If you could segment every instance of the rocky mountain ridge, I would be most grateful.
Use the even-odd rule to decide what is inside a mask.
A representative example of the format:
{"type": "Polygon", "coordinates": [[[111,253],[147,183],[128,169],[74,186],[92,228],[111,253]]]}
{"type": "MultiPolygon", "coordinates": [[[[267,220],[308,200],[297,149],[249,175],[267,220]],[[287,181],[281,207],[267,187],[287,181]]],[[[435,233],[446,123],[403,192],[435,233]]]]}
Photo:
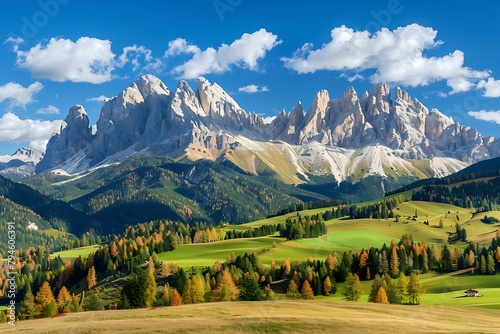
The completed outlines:
{"type": "Polygon", "coordinates": [[[36,165],[40,162],[43,157],[43,152],[31,147],[17,149],[15,153],[9,156],[0,156],[0,175],[6,177],[15,181],[19,181],[28,177],[34,174],[36,165]]]}
{"type": "Polygon", "coordinates": [[[500,155],[500,142],[492,137],[485,138],[475,129],[462,126],[435,109],[430,110],[399,87],[395,89],[395,98],[391,100],[391,88],[385,83],[378,84],[359,98],[353,87],[348,87],[342,98],[330,99],[327,90],[318,91],[307,113],[300,102],[289,114],[283,111],[268,125],[257,114],[245,112],[217,83],[212,84],[204,78],[199,78],[196,92],[184,81],[180,81],[175,91],[170,91],[157,77],[145,75],[115,97],[105,102],[94,133],[83,107],[78,105],[72,107],[60,130],[55,132],[50,140],[44,157],[37,167],[37,173],[59,168],[71,174],[114,162],[137,153],[146,153],[178,159],[186,158],[191,160],[206,159],[234,166],[240,170],[257,175],[272,175],[285,182],[298,184],[308,182],[317,177],[327,178],[338,183],[347,180],[356,181],[370,176],[423,178],[433,176],[443,176],[461,169],[474,162],[500,155]]]}

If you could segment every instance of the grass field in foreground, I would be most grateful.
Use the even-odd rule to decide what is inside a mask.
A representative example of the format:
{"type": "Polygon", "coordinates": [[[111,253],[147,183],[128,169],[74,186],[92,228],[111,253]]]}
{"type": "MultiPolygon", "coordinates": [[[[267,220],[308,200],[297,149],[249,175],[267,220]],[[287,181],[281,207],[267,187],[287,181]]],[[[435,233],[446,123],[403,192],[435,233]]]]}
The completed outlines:
{"type": "Polygon", "coordinates": [[[498,319],[500,311],[471,307],[466,310],[462,307],[438,306],[418,306],[386,305],[358,302],[326,302],[313,300],[305,301],[246,302],[213,303],[161,308],[77,313],[52,318],[17,322],[15,328],[2,324],[0,328],[0,333],[96,333],[215,333],[332,333],[336,332],[347,333],[395,333],[408,332],[431,333],[468,333],[472,332],[489,333],[498,333],[498,319]]]}

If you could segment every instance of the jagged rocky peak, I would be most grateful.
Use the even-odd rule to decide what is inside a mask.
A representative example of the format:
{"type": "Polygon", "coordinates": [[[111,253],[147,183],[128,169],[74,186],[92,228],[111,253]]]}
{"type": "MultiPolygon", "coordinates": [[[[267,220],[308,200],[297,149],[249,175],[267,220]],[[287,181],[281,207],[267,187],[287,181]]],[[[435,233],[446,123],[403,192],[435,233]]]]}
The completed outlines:
{"type": "Polygon", "coordinates": [[[81,121],[82,122],[88,126],[89,121],[88,116],[85,109],[82,105],[77,104],[72,107],[69,110],[68,116],[66,118],[64,122],[69,126],[75,122],[81,121]]]}
{"type": "Polygon", "coordinates": [[[396,100],[398,100],[398,99],[407,103],[411,103],[412,102],[409,93],[403,90],[398,86],[396,89],[396,100]]]}
{"type": "Polygon", "coordinates": [[[367,119],[370,122],[382,114],[387,114],[390,112],[391,102],[391,94],[390,87],[385,83],[380,83],[373,86],[371,90],[366,99],[363,96],[363,105],[367,119]]]}
{"type": "Polygon", "coordinates": [[[18,160],[24,162],[32,162],[36,164],[37,163],[41,160],[44,154],[43,152],[35,148],[31,147],[27,147],[23,148],[17,149],[15,153],[9,156],[0,156],[0,163],[3,162],[7,162],[15,160],[18,160]]]}
{"type": "Polygon", "coordinates": [[[137,79],[133,85],[138,89],[143,96],[148,96],[154,94],[162,94],[169,95],[170,93],[167,87],[160,79],[152,75],[148,74],[142,76],[137,79]]]}
{"type": "Polygon", "coordinates": [[[202,107],[205,113],[210,115],[212,117],[221,116],[219,117],[224,117],[226,113],[231,110],[236,112],[239,114],[244,113],[244,112],[232,97],[231,97],[216,83],[211,84],[207,79],[203,77],[198,77],[198,86],[197,91],[200,101],[202,107]]]}

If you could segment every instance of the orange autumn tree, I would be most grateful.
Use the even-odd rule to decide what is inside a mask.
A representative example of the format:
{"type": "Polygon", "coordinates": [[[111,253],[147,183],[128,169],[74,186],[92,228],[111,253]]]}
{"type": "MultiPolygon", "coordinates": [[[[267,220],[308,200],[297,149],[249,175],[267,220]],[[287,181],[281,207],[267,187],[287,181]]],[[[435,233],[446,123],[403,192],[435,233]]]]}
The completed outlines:
{"type": "Polygon", "coordinates": [[[314,299],[314,294],[312,289],[308,281],[309,280],[305,280],[302,286],[301,291],[301,295],[303,299],[314,299]]]}
{"type": "Polygon", "coordinates": [[[375,296],[374,301],[375,303],[388,304],[389,304],[388,298],[385,290],[384,287],[380,287],[378,290],[378,291],[375,296]]]}
{"type": "Polygon", "coordinates": [[[38,292],[35,297],[35,303],[37,308],[42,316],[43,317],[49,317],[54,316],[57,312],[57,305],[54,298],[49,282],[45,281],[40,288],[38,292]]]}

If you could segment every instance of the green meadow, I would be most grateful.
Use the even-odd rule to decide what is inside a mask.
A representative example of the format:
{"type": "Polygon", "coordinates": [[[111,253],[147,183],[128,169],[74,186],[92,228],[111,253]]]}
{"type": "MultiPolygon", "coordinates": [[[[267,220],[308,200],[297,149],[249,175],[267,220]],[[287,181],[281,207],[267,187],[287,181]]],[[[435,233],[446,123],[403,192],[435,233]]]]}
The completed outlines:
{"type": "MultiPolygon", "coordinates": [[[[397,243],[403,234],[411,233],[415,242],[425,242],[429,245],[435,243],[439,250],[442,244],[447,242],[449,235],[455,232],[456,221],[467,230],[468,239],[475,242],[490,242],[500,224],[489,225],[480,222],[484,215],[500,217],[500,212],[488,212],[473,217],[470,210],[445,204],[422,202],[404,202],[392,211],[400,217],[398,222],[394,219],[364,219],[352,220],[347,218],[333,219],[325,222],[329,233],[318,238],[289,241],[277,235],[245,239],[234,239],[210,243],[178,245],[174,251],[157,254],[158,258],[165,262],[173,262],[186,269],[196,266],[212,266],[217,260],[224,262],[233,251],[236,256],[252,252],[257,254],[264,266],[269,267],[273,259],[279,266],[287,257],[294,261],[305,261],[308,257],[323,260],[330,254],[372,247],[381,247],[384,243],[388,244],[393,240],[397,243]],[[441,220],[444,228],[438,227],[441,220]],[[429,220],[429,226],[423,223],[429,220]],[[416,213],[418,218],[413,219],[416,213]]],[[[426,292],[422,299],[422,305],[449,305],[472,306],[500,309],[500,275],[485,276],[481,275],[471,275],[469,271],[461,274],[454,273],[448,274],[428,273],[420,276],[422,285],[426,292]],[[464,291],[470,288],[480,289],[482,297],[464,298],[464,291]]],[[[236,226],[226,226],[225,229],[244,230],[266,224],[284,223],[287,218],[298,216],[296,212],[276,217],[236,226]]],[[[64,259],[72,259],[79,256],[87,257],[90,252],[94,252],[99,246],[95,245],[56,253],[64,259]]],[[[365,281],[361,301],[367,301],[372,281],[365,281]]],[[[343,296],[339,293],[329,297],[318,296],[317,299],[327,301],[341,301],[343,296]]],[[[301,216],[316,214],[332,208],[324,208],[299,212],[301,216]]],[[[468,243],[459,241],[448,247],[464,248],[468,243]]]]}

